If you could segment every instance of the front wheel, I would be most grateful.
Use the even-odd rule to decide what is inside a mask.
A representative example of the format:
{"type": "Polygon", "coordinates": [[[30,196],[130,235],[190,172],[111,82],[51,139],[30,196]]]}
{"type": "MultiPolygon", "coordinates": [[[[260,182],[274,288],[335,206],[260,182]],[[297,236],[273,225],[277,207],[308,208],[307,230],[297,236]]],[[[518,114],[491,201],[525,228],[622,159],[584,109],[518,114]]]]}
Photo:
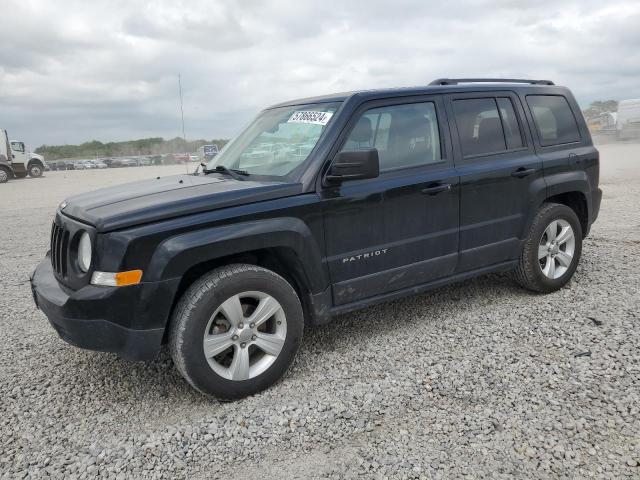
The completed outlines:
{"type": "Polygon", "coordinates": [[[28,166],[28,172],[29,176],[33,178],[37,178],[42,176],[44,170],[43,166],[36,162],[33,163],[28,166]]]}
{"type": "Polygon", "coordinates": [[[245,264],[235,264],[216,269],[203,276],[187,289],[177,305],[171,320],[169,335],[169,347],[176,366],[187,381],[199,391],[223,400],[232,400],[256,393],[275,383],[289,368],[301,343],[304,323],[302,308],[296,292],[288,282],[274,272],[257,266],[245,264]]]}
{"type": "Polygon", "coordinates": [[[532,291],[547,293],[560,289],[571,279],[576,269],[581,255],[582,243],[582,229],[576,213],[570,208],[563,204],[547,203],[541,208],[536,215],[524,244],[518,266],[514,273],[516,281],[522,286],[532,291]]]}

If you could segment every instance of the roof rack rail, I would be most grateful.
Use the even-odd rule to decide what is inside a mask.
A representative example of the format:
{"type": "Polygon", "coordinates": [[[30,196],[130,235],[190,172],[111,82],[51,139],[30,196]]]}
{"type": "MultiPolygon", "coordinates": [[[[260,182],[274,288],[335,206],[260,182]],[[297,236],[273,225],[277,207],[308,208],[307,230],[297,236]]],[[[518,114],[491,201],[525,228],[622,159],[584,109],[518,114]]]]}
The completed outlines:
{"type": "Polygon", "coordinates": [[[429,83],[430,86],[437,85],[457,85],[461,83],[523,83],[535,85],[555,85],[552,81],[548,80],[515,79],[486,78],[459,78],[455,79],[445,78],[440,78],[429,83]]]}

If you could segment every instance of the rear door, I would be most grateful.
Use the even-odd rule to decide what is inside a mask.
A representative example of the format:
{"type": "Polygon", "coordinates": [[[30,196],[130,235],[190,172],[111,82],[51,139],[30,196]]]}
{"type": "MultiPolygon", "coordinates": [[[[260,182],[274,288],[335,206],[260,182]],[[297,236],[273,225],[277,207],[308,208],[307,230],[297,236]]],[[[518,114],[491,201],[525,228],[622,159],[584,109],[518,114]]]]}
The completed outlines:
{"type": "Polygon", "coordinates": [[[524,112],[518,97],[510,91],[499,92],[491,91],[447,96],[447,108],[451,121],[456,169],[460,176],[460,256],[457,272],[465,272],[502,263],[517,258],[520,251],[520,241],[523,237],[529,211],[534,207],[538,197],[531,192],[544,191],[544,181],[541,161],[535,153],[532,140],[524,122],[524,112]]]}
{"type": "Polygon", "coordinates": [[[341,185],[322,189],[327,258],[332,284],[334,304],[341,305],[410,287],[449,275],[455,270],[458,253],[458,179],[453,164],[443,100],[435,95],[416,98],[398,98],[367,103],[356,112],[336,149],[378,148],[381,172],[378,178],[345,182],[341,185]]]}

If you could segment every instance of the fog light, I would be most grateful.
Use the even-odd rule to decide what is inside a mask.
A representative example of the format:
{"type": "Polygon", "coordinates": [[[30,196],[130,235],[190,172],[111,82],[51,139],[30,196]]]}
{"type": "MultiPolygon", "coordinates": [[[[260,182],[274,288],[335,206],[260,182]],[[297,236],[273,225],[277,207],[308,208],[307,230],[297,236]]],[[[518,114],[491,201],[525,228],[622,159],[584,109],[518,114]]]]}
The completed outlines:
{"type": "Polygon", "coordinates": [[[93,285],[108,286],[126,286],[139,284],[143,274],[142,270],[130,270],[132,271],[116,272],[103,272],[95,271],[92,276],[91,282],[93,285]]]}

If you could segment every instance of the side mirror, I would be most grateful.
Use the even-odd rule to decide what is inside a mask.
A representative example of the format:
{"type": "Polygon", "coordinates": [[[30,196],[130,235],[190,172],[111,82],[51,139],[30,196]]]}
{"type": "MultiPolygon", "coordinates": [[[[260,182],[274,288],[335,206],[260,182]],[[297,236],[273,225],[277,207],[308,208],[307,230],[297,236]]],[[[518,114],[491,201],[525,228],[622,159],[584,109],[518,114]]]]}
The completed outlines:
{"type": "Polygon", "coordinates": [[[352,150],[341,151],[335,156],[328,173],[325,178],[325,185],[332,185],[340,183],[344,181],[375,178],[379,176],[379,158],[377,149],[371,147],[370,149],[352,150]]]}

